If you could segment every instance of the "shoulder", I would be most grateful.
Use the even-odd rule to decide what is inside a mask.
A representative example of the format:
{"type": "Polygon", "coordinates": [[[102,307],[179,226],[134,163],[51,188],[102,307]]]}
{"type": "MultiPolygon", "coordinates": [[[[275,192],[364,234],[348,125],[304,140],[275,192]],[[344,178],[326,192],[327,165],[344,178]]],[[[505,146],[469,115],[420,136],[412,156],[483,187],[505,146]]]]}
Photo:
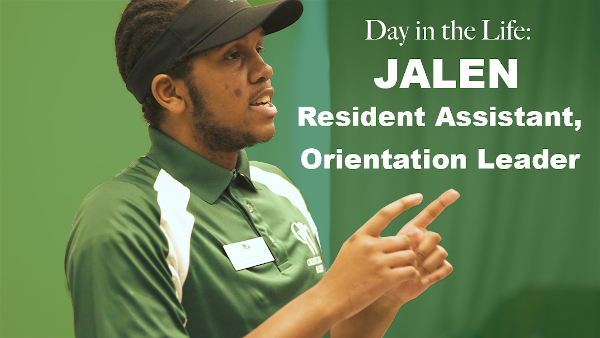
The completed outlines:
{"type": "Polygon", "coordinates": [[[83,201],[79,209],[78,214],[89,212],[93,212],[94,210],[103,211],[123,212],[129,210],[123,206],[135,206],[142,209],[149,207],[148,203],[152,204],[155,200],[156,193],[153,186],[159,173],[160,169],[153,161],[145,157],[141,157],[122,172],[111,179],[100,185],[90,192],[83,201]]]}
{"type": "Polygon", "coordinates": [[[108,181],[100,185],[87,195],[81,204],[75,217],[70,240],[82,244],[100,243],[107,241],[120,241],[126,238],[133,239],[141,239],[151,237],[160,240],[158,224],[160,220],[160,210],[157,203],[155,190],[153,186],[160,169],[152,160],[143,156],[122,172],[108,181]]]}

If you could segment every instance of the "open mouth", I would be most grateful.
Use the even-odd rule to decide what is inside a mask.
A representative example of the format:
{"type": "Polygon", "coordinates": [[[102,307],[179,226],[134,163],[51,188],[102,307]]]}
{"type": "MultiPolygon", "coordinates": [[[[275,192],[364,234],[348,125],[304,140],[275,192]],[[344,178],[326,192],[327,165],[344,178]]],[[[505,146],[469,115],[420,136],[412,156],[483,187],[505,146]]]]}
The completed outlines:
{"type": "Polygon", "coordinates": [[[255,102],[250,105],[252,106],[272,106],[270,96],[266,95],[264,95],[255,102]]]}

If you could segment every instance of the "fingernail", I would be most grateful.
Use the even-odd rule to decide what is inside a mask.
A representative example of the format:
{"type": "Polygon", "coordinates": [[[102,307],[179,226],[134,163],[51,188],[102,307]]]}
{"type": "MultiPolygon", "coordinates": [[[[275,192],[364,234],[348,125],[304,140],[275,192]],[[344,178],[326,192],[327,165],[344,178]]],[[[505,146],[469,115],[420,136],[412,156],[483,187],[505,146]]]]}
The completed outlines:
{"type": "Polygon", "coordinates": [[[414,193],[416,194],[412,194],[410,195],[411,199],[422,199],[423,197],[421,193],[414,193]]]}

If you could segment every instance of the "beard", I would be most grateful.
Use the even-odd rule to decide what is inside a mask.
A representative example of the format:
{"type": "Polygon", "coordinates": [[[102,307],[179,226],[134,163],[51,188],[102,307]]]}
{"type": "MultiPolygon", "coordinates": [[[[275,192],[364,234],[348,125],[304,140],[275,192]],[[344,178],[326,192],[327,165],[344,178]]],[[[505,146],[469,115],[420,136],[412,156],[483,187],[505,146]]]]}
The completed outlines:
{"type": "Polygon", "coordinates": [[[200,143],[208,147],[211,151],[216,152],[226,151],[227,152],[240,151],[238,150],[271,140],[272,136],[267,139],[260,139],[249,131],[235,130],[222,124],[215,118],[215,114],[211,111],[207,110],[205,102],[202,96],[193,82],[185,80],[188,89],[190,97],[194,106],[193,116],[194,118],[194,138],[200,143]]]}

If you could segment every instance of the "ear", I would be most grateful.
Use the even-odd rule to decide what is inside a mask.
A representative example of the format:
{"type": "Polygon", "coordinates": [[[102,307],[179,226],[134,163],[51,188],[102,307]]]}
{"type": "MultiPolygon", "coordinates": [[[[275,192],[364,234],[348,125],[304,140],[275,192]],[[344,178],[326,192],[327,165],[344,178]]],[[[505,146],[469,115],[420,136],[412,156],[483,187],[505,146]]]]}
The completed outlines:
{"type": "Polygon", "coordinates": [[[187,108],[190,101],[188,92],[183,80],[174,80],[171,76],[164,74],[160,74],[155,76],[152,82],[151,89],[153,95],[159,104],[174,114],[179,115],[186,111],[187,108]]]}

